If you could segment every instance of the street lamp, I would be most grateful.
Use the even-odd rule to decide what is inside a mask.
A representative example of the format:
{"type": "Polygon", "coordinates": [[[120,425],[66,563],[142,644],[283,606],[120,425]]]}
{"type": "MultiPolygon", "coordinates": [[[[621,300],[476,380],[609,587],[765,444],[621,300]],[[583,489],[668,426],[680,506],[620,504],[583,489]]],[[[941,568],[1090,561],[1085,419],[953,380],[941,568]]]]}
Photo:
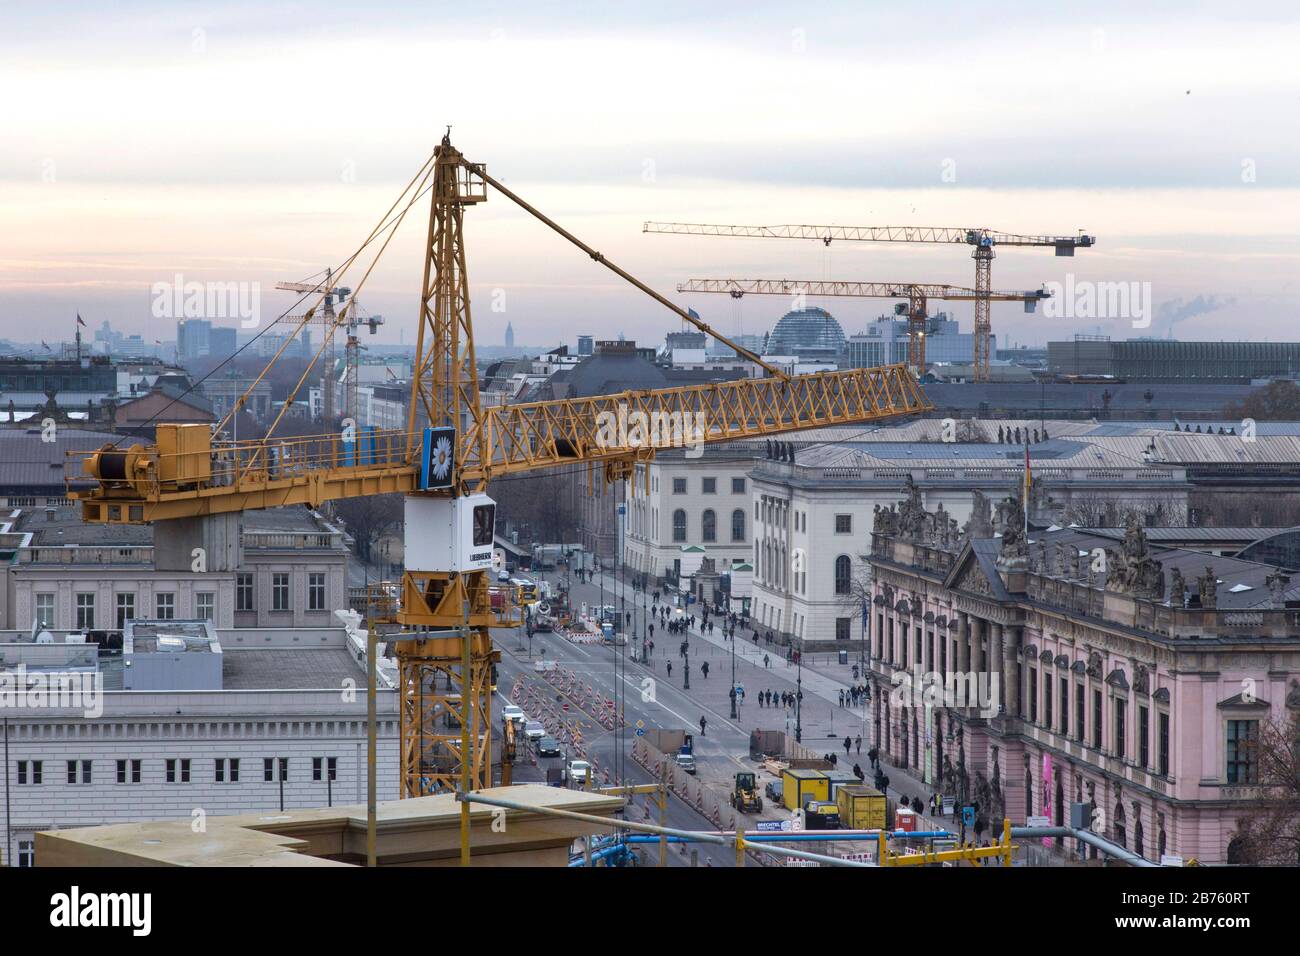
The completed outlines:
{"type": "MultiPolygon", "coordinates": [[[[738,719],[737,704],[737,698],[735,664],[735,641],[733,635],[731,641],[731,690],[730,694],[731,702],[730,716],[732,720],[738,719]]],[[[726,633],[726,624],[724,621],[724,637],[726,633]]]]}
{"type": "Polygon", "coordinates": [[[802,742],[801,714],[802,690],[802,656],[800,653],[798,663],[796,705],[796,722],[795,735],[797,744],[802,742]]]}

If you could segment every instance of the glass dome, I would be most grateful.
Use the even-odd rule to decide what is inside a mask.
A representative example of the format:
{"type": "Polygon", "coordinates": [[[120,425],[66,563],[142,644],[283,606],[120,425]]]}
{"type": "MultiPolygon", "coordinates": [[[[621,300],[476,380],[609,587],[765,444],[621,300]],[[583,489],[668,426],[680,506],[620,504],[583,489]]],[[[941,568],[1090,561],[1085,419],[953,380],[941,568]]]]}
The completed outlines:
{"type": "Polygon", "coordinates": [[[846,338],[838,322],[824,309],[813,307],[786,313],[777,323],[768,338],[764,355],[791,355],[803,358],[830,358],[838,355],[844,350],[846,338]]]}

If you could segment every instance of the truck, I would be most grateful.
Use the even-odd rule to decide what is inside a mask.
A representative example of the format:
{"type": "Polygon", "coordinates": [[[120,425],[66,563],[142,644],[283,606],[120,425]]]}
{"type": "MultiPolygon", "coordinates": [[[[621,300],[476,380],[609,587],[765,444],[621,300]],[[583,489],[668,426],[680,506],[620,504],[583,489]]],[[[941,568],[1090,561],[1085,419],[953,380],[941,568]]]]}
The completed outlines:
{"type": "Polygon", "coordinates": [[[837,804],[829,801],[809,800],[803,810],[803,821],[805,830],[833,830],[841,828],[841,821],[840,812],[837,804]]]}
{"type": "Polygon", "coordinates": [[[822,771],[788,768],[782,771],[782,797],[784,805],[788,810],[801,811],[805,802],[809,799],[829,801],[829,781],[822,771]]]}
{"type": "Polygon", "coordinates": [[[843,828],[858,830],[884,829],[886,825],[886,796],[874,788],[863,784],[842,784],[836,787],[836,797],[843,828]]]}
{"type": "Polygon", "coordinates": [[[733,792],[730,798],[730,805],[744,812],[762,812],[762,799],[758,791],[756,773],[743,771],[735,774],[733,792]]]}

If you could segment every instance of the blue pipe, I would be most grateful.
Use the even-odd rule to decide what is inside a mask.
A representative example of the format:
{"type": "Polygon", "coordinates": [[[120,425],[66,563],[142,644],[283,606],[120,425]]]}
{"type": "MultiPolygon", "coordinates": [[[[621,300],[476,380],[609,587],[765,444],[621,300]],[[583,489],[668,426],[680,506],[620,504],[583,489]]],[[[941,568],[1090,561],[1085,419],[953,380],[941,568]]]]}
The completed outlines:
{"type": "MultiPolygon", "coordinates": [[[[591,857],[592,863],[613,856],[620,856],[627,852],[626,847],[621,843],[592,852],[591,857]]],[[[569,868],[582,867],[586,865],[585,857],[579,857],[567,864],[569,868]]]]}

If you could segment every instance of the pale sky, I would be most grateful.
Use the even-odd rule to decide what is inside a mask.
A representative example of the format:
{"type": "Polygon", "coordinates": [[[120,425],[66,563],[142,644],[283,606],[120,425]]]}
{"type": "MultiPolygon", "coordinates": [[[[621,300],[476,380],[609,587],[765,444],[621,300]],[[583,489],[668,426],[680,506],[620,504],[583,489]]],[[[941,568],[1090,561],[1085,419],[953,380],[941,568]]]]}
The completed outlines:
{"type": "MultiPolygon", "coordinates": [[[[1096,235],[1098,246],[1062,260],[1045,250],[1002,250],[992,268],[995,289],[1025,289],[1051,281],[1150,283],[1156,321],[1140,332],[1124,320],[1085,321],[1026,316],[1018,305],[993,306],[998,341],[1038,343],[1080,332],[1165,335],[1178,314],[1177,338],[1297,339],[1300,190],[1300,16],[1286,3],[895,4],[654,3],[311,4],[307,3],[7,3],[0,55],[0,338],[69,338],[74,316],[152,338],[174,338],[174,321],[151,315],[151,286],[180,274],[188,281],[260,283],[264,319],[291,306],[295,297],[271,290],[276,281],[301,279],[349,255],[450,125],[459,149],[609,257],[727,332],[764,332],[790,304],[781,298],[677,296],[674,285],[693,276],[973,283],[968,248],[643,236],[643,220],[776,224],[984,226],[1011,232],[1096,235]]],[[[467,247],[478,341],[499,345],[508,319],[520,344],[551,344],[584,333],[659,343],[679,322],[497,196],[467,213],[467,247]]],[[[387,319],[380,341],[413,340],[427,206],[414,210],[360,298],[387,319]]],[[[815,300],[853,333],[891,305],[878,300],[815,300]]],[[[967,327],[969,302],[948,307],[967,327]]]]}

